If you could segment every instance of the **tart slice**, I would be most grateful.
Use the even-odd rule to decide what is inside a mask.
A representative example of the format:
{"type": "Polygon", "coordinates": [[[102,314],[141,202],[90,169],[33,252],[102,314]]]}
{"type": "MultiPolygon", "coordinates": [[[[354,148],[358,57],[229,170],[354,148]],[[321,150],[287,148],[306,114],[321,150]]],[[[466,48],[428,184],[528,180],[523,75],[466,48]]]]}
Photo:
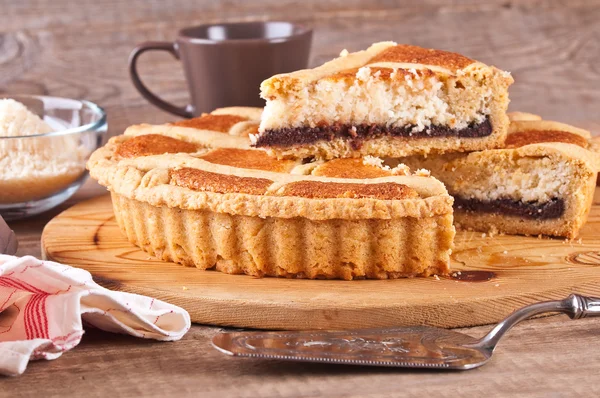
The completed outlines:
{"type": "Polygon", "coordinates": [[[561,123],[539,120],[522,120],[511,123],[508,136],[503,149],[488,150],[466,154],[450,154],[425,158],[416,156],[396,160],[412,167],[424,167],[443,182],[455,200],[455,218],[457,226],[484,232],[492,231],[510,234],[546,235],[575,238],[586,221],[592,202],[598,166],[598,155],[588,150],[590,143],[590,132],[561,123]]]}
{"type": "Polygon", "coordinates": [[[186,139],[160,135],[154,134],[115,137],[93,154],[88,164],[91,175],[111,191],[115,215],[120,228],[130,241],[158,258],[204,269],[215,269],[226,273],[300,278],[379,279],[447,274],[454,233],[451,198],[441,182],[425,175],[407,175],[404,168],[390,169],[367,163],[360,159],[341,159],[330,162],[303,163],[297,160],[278,160],[259,150],[232,148],[208,148],[199,143],[198,132],[185,133],[186,139]]]}
{"type": "Polygon", "coordinates": [[[258,134],[251,136],[255,147],[264,148],[279,158],[312,156],[325,159],[364,156],[395,157],[419,154],[482,150],[501,146],[505,138],[508,124],[506,113],[508,102],[508,87],[513,81],[510,74],[455,53],[387,42],[373,44],[368,50],[344,55],[312,70],[304,70],[273,76],[261,84],[261,96],[267,101],[258,134]]]}

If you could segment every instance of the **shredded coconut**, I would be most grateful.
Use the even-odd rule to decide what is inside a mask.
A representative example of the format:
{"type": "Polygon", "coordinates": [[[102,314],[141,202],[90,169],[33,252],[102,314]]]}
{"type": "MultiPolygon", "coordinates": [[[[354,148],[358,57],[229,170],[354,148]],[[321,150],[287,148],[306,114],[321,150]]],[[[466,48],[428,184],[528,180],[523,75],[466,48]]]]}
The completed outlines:
{"type": "Polygon", "coordinates": [[[369,79],[371,72],[371,68],[369,67],[362,67],[357,71],[356,76],[356,78],[361,81],[366,81],[369,79]]]}
{"type": "Polygon", "coordinates": [[[409,167],[405,164],[401,163],[391,170],[392,174],[398,176],[407,176],[411,175],[411,171],[409,167]]]}
{"type": "Polygon", "coordinates": [[[390,170],[390,166],[384,165],[384,162],[381,158],[368,155],[363,158],[363,164],[372,166],[384,169],[385,170],[390,170]]]}
{"type": "Polygon", "coordinates": [[[249,134],[248,136],[250,141],[252,145],[255,145],[257,143],[258,135],[259,134],[249,134]]]}
{"type": "Polygon", "coordinates": [[[78,145],[79,136],[58,136],[27,138],[27,136],[52,132],[53,128],[35,114],[30,111],[21,103],[11,99],[0,99],[0,136],[7,137],[25,137],[21,139],[0,139],[0,203],[17,203],[44,198],[65,188],[79,177],[84,172],[85,150],[78,145]]]}
{"type": "MultiPolygon", "coordinates": [[[[372,166],[380,168],[383,170],[390,171],[392,175],[401,176],[410,176],[411,172],[410,168],[406,165],[402,163],[399,164],[393,168],[388,165],[384,164],[384,160],[378,157],[370,156],[368,155],[363,158],[363,164],[372,166]]],[[[429,176],[429,174],[425,175],[425,173],[419,174],[414,173],[416,175],[425,176],[429,176]]]]}

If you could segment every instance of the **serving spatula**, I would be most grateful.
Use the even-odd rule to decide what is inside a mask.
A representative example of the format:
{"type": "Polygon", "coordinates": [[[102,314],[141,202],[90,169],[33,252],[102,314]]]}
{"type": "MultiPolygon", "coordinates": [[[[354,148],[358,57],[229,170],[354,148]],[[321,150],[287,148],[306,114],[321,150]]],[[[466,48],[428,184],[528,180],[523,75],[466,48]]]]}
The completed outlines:
{"type": "Polygon", "coordinates": [[[553,312],[566,313],[572,320],[591,316],[600,316],[600,299],[573,294],[563,300],[542,302],[526,306],[514,312],[496,326],[486,335],[480,339],[450,330],[424,326],[336,331],[254,332],[242,332],[222,333],[215,336],[212,341],[213,345],[222,352],[233,356],[340,364],[398,367],[460,369],[470,369],[481,366],[490,360],[496,346],[503,335],[517,323],[534,315],[553,312]]]}

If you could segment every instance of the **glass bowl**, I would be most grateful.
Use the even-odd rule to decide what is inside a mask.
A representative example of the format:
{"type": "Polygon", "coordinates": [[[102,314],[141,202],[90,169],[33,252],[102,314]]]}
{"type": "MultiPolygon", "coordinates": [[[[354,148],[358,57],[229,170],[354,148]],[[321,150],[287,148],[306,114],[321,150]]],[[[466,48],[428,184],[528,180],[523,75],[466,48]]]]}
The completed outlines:
{"type": "Polygon", "coordinates": [[[91,153],[101,145],[103,137],[107,130],[106,114],[103,109],[91,102],[57,97],[16,95],[8,95],[0,98],[9,98],[22,103],[32,112],[38,115],[52,128],[52,132],[42,134],[22,136],[0,136],[0,213],[5,220],[13,220],[39,214],[62,203],[75,193],[88,177],[85,165],[91,153]]]}

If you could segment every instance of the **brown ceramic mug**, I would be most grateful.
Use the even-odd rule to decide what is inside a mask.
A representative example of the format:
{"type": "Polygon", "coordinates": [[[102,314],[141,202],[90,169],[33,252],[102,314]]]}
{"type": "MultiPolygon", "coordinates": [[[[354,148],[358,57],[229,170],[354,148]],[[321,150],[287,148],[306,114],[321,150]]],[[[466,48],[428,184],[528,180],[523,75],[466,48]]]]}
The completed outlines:
{"type": "Polygon", "coordinates": [[[130,56],[129,67],[131,78],[136,88],[149,102],[166,111],[184,117],[192,117],[224,106],[264,106],[264,102],[259,96],[260,82],[276,74],[307,68],[312,36],[312,30],[297,24],[285,22],[250,22],[248,23],[230,23],[207,25],[185,28],[180,31],[175,42],[144,42],[134,49],[130,56]],[[154,94],[142,83],[137,70],[137,60],[142,53],[152,50],[166,51],[182,61],[192,103],[184,107],[173,105],[154,94]]]}

